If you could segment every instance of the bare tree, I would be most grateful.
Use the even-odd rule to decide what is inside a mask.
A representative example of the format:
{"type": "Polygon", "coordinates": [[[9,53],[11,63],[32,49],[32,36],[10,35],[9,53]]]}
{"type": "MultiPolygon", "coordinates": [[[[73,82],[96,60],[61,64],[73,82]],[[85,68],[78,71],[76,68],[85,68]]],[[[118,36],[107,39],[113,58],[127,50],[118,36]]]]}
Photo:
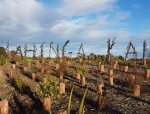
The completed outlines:
{"type": "Polygon", "coordinates": [[[36,54],[35,54],[37,49],[35,43],[33,44],[34,48],[33,50],[29,49],[31,50],[27,50],[27,44],[24,45],[25,49],[24,47],[25,51],[24,52],[25,54],[25,58],[26,56],[27,51],[33,51],[33,61],[34,59],[36,54]],[[36,49],[35,50],[35,48],[36,48],[36,49]]]}
{"type": "Polygon", "coordinates": [[[134,58],[137,59],[137,52],[135,50],[135,46],[134,48],[131,40],[129,43],[129,44],[126,49],[127,49],[127,53],[124,54],[126,54],[125,61],[128,55],[129,54],[133,53],[134,58]],[[132,47],[134,52],[129,52],[130,48],[131,45],[132,47]]]}
{"type": "Polygon", "coordinates": [[[23,61],[23,58],[21,50],[21,46],[18,46],[18,49],[16,46],[17,49],[13,57],[12,56],[12,61],[17,53],[18,50],[20,52],[18,53],[22,56],[21,57],[23,61]]]}
{"type": "MultiPolygon", "coordinates": [[[[43,58],[43,54],[44,50],[43,52],[44,47],[43,46],[43,42],[41,46],[40,44],[41,52],[41,58],[43,58]]],[[[45,42],[44,43],[45,45],[45,42]]]]}
{"type": "Polygon", "coordinates": [[[143,45],[143,61],[145,58],[145,52],[147,52],[147,48],[146,45],[147,47],[146,40],[144,40],[143,45]]]}
{"type": "Polygon", "coordinates": [[[66,47],[69,42],[69,41],[68,39],[63,47],[62,52],[62,58],[64,57],[65,49],[65,45],[66,47]]]}
{"type": "Polygon", "coordinates": [[[116,36],[112,42],[111,47],[110,44],[110,37],[107,42],[108,44],[108,48],[107,52],[109,56],[109,62],[110,60],[110,50],[111,50],[113,45],[115,44],[114,40],[116,39],[116,36]]]}
{"type": "Polygon", "coordinates": [[[49,56],[49,60],[51,56],[51,50],[53,41],[52,43],[51,41],[50,45],[49,56]]]}
{"type": "Polygon", "coordinates": [[[86,57],[85,53],[84,55],[83,45],[82,44],[84,43],[81,43],[81,45],[77,54],[77,59],[79,54],[83,55],[83,59],[87,58],[86,57]],[[82,49],[82,53],[80,53],[81,47],[82,49]]]}

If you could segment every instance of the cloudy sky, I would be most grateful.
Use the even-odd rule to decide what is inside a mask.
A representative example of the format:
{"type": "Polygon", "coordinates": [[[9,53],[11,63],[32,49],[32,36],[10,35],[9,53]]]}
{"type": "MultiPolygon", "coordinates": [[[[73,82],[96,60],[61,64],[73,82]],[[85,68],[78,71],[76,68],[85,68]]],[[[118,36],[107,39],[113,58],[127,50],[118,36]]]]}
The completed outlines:
{"type": "MultiPolygon", "coordinates": [[[[81,43],[83,43],[84,54],[88,55],[91,53],[105,55],[107,54],[107,42],[110,37],[111,45],[113,40],[116,36],[115,44],[110,52],[115,56],[121,55],[125,58],[126,49],[131,39],[135,49],[138,53],[138,57],[143,57],[143,43],[145,39],[147,43],[147,47],[150,51],[150,16],[149,14],[150,10],[149,6],[150,2],[149,0],[89,0],[0,0],[0,45],[6,48],[8,39],[9,41],[9,50],[16,50],[16,47],[21,46],[21,50],[24,56],[24,45],[27,44],[27,49],[33,49],[33,45],[35,42],[37,50],[36,55],[40,55],[40,45],[45,42],[44,47],[44,57],[48,57],[49,53],[50,43],[53,42],[52,46],[56,49],[58,43],[61,50],[67,40],[71,40],[70,41],[65,48],[66,52],[65,55],[69,56],[68,52],[73,52],[73,57],[77,56],[77,53],[80,47],[81,43]]],[[[33,56],[33,52],[27,52],[27,55],[31,57],[33,56]]],[[[52,50],[51,56],[55,58],[55,54],[52,50]]],[[[128,57],[134,57],[131,53],[128,57]]],[[[132,48],[129,50],[133,51],[132,48]]]]}

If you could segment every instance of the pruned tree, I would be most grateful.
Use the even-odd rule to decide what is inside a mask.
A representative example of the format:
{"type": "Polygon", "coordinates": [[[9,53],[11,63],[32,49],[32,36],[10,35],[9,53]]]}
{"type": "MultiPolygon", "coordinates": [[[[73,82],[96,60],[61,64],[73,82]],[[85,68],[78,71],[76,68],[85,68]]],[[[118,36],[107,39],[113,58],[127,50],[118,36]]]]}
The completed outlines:
{"type": "Polygon", "coordinates": [[[21,50],[21,46],[18,46],[18,49],[16,46],[17,49],[13,57],[12,56],[12,60],[13,60],[16,54],[20,54],[23,61],[23,58],[21,50]],[[20,51],[19,52],[19,53],[16,52],[20,51]]]}
{"type": "Polygon", "coordinates": [[[64,57],[65,49],[65,45],[66,47],[69,42],[69,41],[68,39],[63,47],[62,52],[62,58],[64,57]]]}
{"type": "Polygon", "coordinates": [[[124,54],[126,54],[125,61],[129,53],[130,55],[132,53],[135,59],[137,59],[137,52],[135,50],[135,46],[134,48],[131,40],[129,43],[129,44],[126,49],[127,49],[127,53],[124,54]],[[132,47],[134,52],[129,52],[131,45],[132,47]]]}
{"type": "Polygon", "coordinates": [[[33,60],[35,57],[37,48],[36,47],[35,43],[32,45],[34,46],[33,55],[33,60]]]}
{"type": "Polygon", "coordinates": [[[25,58],[26,56],[27,51],[33,51],[33,61],[34,59],[36,54],[35,54],[37,49],[35,43],[31,46],[34,46],[34,49],[33,50],[29,49],[31,50],[27,50],[27,44],[24,45],[25,49],[24,47],[25,51],[24,52],[25,54],[25,58]],[[36,48],[36,49],[35,50],[35,48],[36,48]]]}
{"type": "Polygon", "coordinates": [[[147,52],[147,48],[146,45],[147,47],[146,40],[144,40],[143,45],[143,59],[145,59],[145,52],[147,52]]]}
{"type": "Polygon", "coordinates": [[[7,53],[7,57],[9,58],[9,42],[8,40],[6,49],[7,53]]]}
{"type": "MultiPolygon", "coordinates": [[[[51,46],[56,55],[57,58],[57,53],[53,47],[51,46]]],[[[59,50],[59,47],[57,45],[56,51],[58,47],[59,50]]]]}
{"type": "Polygon", "coordinates": [[[25,51],[23,52],[25,53],[25,57],[26,57],[27,49],[27,44],[24,45],[25,49],[24,47],[25,51]]]}
{"type": "MultiPolygon", "coordinates": [[[[44,47],[43,46],[43,42],[41,46],[40,44],[41,52],[41,58],[43,58],[43,54],[44,50],[43,52],[44,47]]],[[[45,45],[45,42],[44,43],[45,45]]]]}
{"type": "Polygon", "coordinates": [[[85,53],[84,55],[83,45],[82,44],[84,43],[81,43],[81,45],[77,54],[77,58],[79,55],[83,55],[83,59],[87,58],[86,57],[85,53]],[[81,47],[82,49],[82,53],[80,53],[81,47]]]}
{"type": "Polygon", "coordinates": [[[56,50],[57,50],[56,59],[59,60],[59,45],[58,43],[56,50]]]}
{"type": "Polygon", "coordinates": [[[49,56],[49,60],[51,56],[51,50],[53,41],[52,43],[51,41],[50,45],[49,56]]]}
{"type": "Polygon", "coordinates": [[[110,37],[107,42],[108,44],[108,48],[107,52],[109,56],[109,62],[110,60],[110,50],[111,50],[113,45],[115,44],[114,40],[116,39],[116,36],[112,42],[111,47],[110,44],[110,37]]]}

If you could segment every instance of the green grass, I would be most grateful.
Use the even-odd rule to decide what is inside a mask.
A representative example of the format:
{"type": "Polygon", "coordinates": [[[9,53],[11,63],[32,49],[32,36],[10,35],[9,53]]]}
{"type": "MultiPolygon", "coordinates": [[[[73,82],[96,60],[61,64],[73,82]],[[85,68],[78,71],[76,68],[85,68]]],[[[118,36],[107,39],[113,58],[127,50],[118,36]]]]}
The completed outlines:
{"type": "Polygon", "coordinates": [[[128,111],[132,111],[132,108],[129,106],[125,106],[127,107],[123,107],[122,106],[123,110],[128,111]]]}

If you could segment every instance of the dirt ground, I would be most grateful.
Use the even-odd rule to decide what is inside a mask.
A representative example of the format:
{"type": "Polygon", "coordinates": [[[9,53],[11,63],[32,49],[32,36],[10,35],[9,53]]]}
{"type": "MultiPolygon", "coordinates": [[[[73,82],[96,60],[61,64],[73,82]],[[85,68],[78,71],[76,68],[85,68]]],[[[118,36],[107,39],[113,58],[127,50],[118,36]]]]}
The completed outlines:
{"type": "MultiPolygon", "coordinates": [[[[81,85],[81,79],[80,81],[76,79],[76,72],[75,67],[80,65],[78,64],[80,63],[69,64],[67,74],[64,74],[63,79],[65,83],[65,94],[60,95],[60,98],[56,99],[52,99],[51,108],[51,110],[52,114],[57,114],[58,110],[63,109],[67,110],[70,95],[72,87],[74,86],[71,102],[71,114],[78,114],[78,112],[82,98],[87,87],[88,87],[88,89],[84,103],[84,114],[93,114],[96,112],[97,106],[97,102],[98,98],[97,93],[97,84],[100,80],[104,80],[104,84],[108,87],[108,91],[111,91],[113,95],[117,94],[121,94],[124,97],[130,96],[133,92],[133,86],[128,84],[127,82],[129,78],[129,74],[133,74],[136,73],[136,76],[137,82],[141,84],[141,92],[140,97],[141,97],[145,94],[150,97],[150,83],[144,83],[144,81],[146,81],[150,82],[150,80],[144,77],[145,75],[144,65],[138,65],[136,69],[133,68],[133,66],[129,66],[129,72],[127,73],[124,72],[124,66],[122,65],[118,65],[116,70],[114,70],[114,75],[118,76],[118,78],[114,79],[114,83],[120,85],[122,85],[122,90],[115,89],[108,85],[108,69],[113,67],[109,65],[105,65],[105,69],[104,73],[101,73],[98,64],[88,65],[85,66],[89,67],[89,72],[88,75],[84,78],[86,78],[86,85],[84,86],[81,85]]],[[[33,96],[33,92],[36,88],[37,84],[42,80],[47,71],[50,71],[50,75],[58,77],[55,79],[60,82],[59,76],[57,73],[56,68],[56,64],[53,63],[51,67],[48,66],[48,63],[43,65],[39,64],[38,67],[44,66],[45,73],[44,74],[39,71],[37,74],[37,78],[36,81],[33,81],[31,75],[30,71],[30,67],[27,67],[27,72],[23,73],[22,70],[22,65],[20,65],[15,69],[12,68],[12,64],[8,62],[3,68],[3,76],[0,76],[0,101],[4,100],[5,98],[8,100],[9,104],[9,114],[41,114],[46,113],[44,114],[49,114],[49,112],[43,112],[43,98],[41,97],[37,97],[33,96]],[[24,94],[20,93],[18,87],[14,87],[12,82],[10,78],[9,77],[9,72],[13,70],[13,77],[20,76],[22,80],[24,75],[26,88],[24,90],[24,94]]],[[[112,112],[105,109],[104,109],[100,111],[99,110],[99,114],[108,114],[112,112]]],[[[109,98],[105,101],[109,103],[109,98]]]]}

